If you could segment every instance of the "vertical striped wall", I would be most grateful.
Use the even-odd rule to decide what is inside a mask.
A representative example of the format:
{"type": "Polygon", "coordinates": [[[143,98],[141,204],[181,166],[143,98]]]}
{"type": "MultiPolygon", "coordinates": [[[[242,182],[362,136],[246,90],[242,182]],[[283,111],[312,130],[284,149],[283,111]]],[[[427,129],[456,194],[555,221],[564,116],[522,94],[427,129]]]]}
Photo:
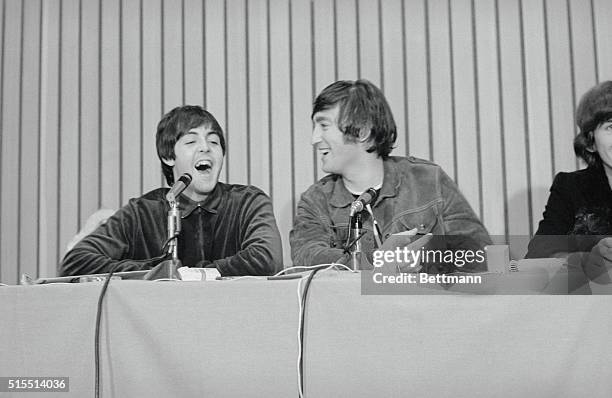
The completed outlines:
{"type": "Polygon", "coordinates": [[[608,0],[40,0],[0,0],[0,235],[0,281],[15,284],[22,272],[35,276],[52,276],[69,240],[92,212],[99,208],[118,208],[128,200],[163,184],[154,143],[155,126],[163,113],[180,104],[204,104],[226,129],[228,149],[222,180],[257,185],[271,195],[284,241],[285,259],[289,265],[288,233],[299,194],[322,175],[316,153],[310,148],[311,101],[322,88],[337,79],[367,78],[383,89],[395,114],[399,135],[394,155],[410,154],[437,162],[454,178],[491,233],[507,236],[533,234],[555,172],[579,168],[570,146],[574,131],[572,113],[580,94],[598,81],[612,79],[612,3],[608,0]]]}

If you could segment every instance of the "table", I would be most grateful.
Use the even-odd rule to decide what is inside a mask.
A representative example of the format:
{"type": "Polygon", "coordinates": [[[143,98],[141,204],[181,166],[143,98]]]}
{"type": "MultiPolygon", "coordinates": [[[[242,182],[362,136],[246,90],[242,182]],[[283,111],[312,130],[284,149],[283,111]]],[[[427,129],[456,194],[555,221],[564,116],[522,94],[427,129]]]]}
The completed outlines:
{"type": "MultiPolygon", "coordinates": [[[[610,341],[612,295],[586,296],[520,294],[508,295],[441,294],[361,295],[361,276],[344,272],[327,272],[314,278],[309,291],[305,331],[305,397],[454,397],[610,397],[612,390],[612,345],[610,341]]],[[[299,280],[265,280],[243,279],[232,281],[186,282],[111,281],[107,292],[102,319],[101,372],[103,397],[153,396],[158,397],[297,397],[298,304],[297,291],[299,280]]],[[[94,384],[94,329],[97,300],[102,283],[0,287],[0,376],[70,376],[70,393],[48,393],[44,396],[92,396],[94,384]]],[[[16,393],[17,398],[34,394],[16,393]]]]}

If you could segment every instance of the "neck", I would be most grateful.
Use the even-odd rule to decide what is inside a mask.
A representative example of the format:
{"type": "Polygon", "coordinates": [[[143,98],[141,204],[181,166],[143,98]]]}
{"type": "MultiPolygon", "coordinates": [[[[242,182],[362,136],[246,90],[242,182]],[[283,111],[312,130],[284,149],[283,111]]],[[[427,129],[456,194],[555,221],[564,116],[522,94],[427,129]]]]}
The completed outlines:
{"type": "Polygon", "coordinates": [[[345,187],[350,191],[355,192],[363,192],[370,188],[382,185],[384,174],[384,169],[383,160],[375,155],[368,157],[359,162],[358,166],[355,169],[343,174],[342,176],[345,187]]]}
{"type": "Polygon", "coordinates": [[[195,192],[191,187],[186,187],[188,188],[184,190],[182,194],[183,195],[189,199],[194,202],[204,202],[212,192],[206,193],[207,194],[195,192]]]}

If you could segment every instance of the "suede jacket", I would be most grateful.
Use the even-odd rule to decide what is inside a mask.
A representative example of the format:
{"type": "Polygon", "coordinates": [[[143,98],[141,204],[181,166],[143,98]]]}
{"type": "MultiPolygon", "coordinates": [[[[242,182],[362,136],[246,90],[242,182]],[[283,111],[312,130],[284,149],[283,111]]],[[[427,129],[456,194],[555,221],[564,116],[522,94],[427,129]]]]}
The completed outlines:
{"type": "MultiPolygon", "coordinates": [[[[491,243],[488,233],[456,185],[439,166],[428,161],[410,157],[389,157],[384,163],[384,176],[382,188],[372,207],[373,212],[381,231],[383,240],[392,234],[418,228],[419,233],[430,233],[440,236],[448,236],[444,244],[447,249],[478,250],[491,243]]],[[[347,239],[350,205],[356,198],[345,188],[341,175],[328,175],[320,180],[303,193],[299,202],[293,228],[290,236],[293,265],[308,265],[330,263],[338,260],[343,257],[343,245],[347,239]]],[[[375,242],[372,232],[372,220],[368,213],[363,211],[363,227],[367,232],[361,240],[363,250],[371,263],[375,242]]]]}
{"type": "MultiPolygon", "coordinates": [[[[179,198],[179,208],[181,212],[181,230],[178,240],[178,256],[184,266],[197,267],[216,267],[222,275],[270,275],[282,269],[282,249],[280,236],[269,197],[256,187],[218,183],[213,191],[204,202],[194,202],[182,194],[179,198]]],[[[76,275],[108,272],[112,265],[116,265],[115,271],[126,271],[150,269],[165,257],[162,249],[167,237],[167,216],[169,205],[165,198],[168,188],[159,188],[132,200],[67,253],[60,266],[60,275],[76,275]]]]}

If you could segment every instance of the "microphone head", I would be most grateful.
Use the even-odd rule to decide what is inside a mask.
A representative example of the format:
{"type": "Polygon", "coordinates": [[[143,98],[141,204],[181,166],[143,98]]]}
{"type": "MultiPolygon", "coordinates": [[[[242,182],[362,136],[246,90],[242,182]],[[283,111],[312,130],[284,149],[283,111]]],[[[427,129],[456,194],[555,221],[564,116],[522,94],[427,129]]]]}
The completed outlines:
{"type": "Polygon", "coordinates": [[[359,200],[356,200],[351,204],[349,216],[350,217],[352,218],[355,214],[361,212],[364,208],[363,201],[359,200]]]}
{"type": "Polygon", "coordinates": [[[187,186],[191,183],[192,179],[192,176],[188,173],[184,173],[179,179],[178,181],[182,181],[185,185],[186,186],[187,186]]]}
{"type": "Polygon", "coordinates": [[[374,202],[378,196],[378,192],[373,188],[369,188],[354,201],[351,206],[349,216],[352,217],[357,213],[361,212],[365,206],[374,202]]]}
{"type": "Polygon", "coordinates": [[[364,194],[365,196],[366,192],[371,198],[370,199],[365,201],[366,203],[364,204],[370,204],[375,202],[377,198],[378,194],[378,191],[373,188],[369,188],[364,194]]]}
{"type": "Polygon", "coordinates": [[[176,202],[176,198],[185,190],[192,180],[192,176],[188,173],[184,173],[173,185],[169,191],[166,196],[167,201],[172,202],[170,203],[176,202]]]}

